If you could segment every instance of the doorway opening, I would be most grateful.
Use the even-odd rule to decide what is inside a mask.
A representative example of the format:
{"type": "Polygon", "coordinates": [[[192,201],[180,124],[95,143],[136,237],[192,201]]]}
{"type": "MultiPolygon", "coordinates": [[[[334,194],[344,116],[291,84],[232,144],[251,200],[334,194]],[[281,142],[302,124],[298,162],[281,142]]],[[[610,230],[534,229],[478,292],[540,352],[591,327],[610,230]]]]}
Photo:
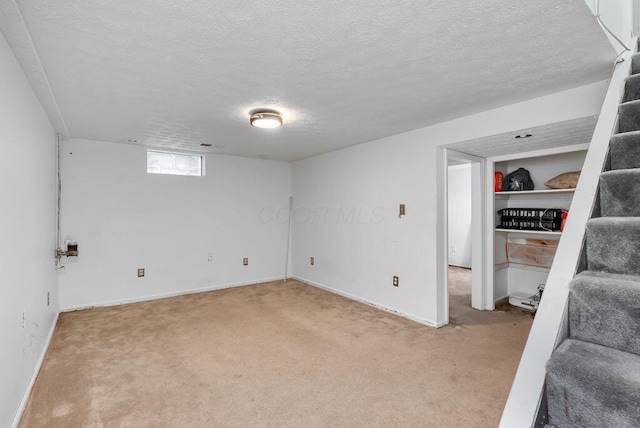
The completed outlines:
{"type": "Polygon", "coordinates": [[[449,306],[449,322],[456,324],[461,316],[472,308],[471,296],[472,292],[472,244],[473,240],[472,227],[472,177],[471,173],[472,165],[470,161],[453,157],[448,157],[447,168],[447,234],[448,246],[447,287],[449,306]]]}
{"type": "Polygon", "coordinates": [[[474,309],[486,309],[485,294],[485,265],[484,248],[485,244],[484,229],[485,159],[441,147],[439,151],[439,195],[438,202],[441,225],[439,229],[438,273],[438,326],[446,325],[451,321],[455,323],[460,316],[474,309]]]}

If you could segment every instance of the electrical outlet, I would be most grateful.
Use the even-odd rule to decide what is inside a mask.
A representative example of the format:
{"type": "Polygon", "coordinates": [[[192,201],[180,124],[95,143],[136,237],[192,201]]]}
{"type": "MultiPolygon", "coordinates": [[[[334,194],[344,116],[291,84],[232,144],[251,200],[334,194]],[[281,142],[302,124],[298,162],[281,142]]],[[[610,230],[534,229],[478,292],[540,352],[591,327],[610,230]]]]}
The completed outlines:
{"type": "Polygon", "coordinates": [[[399,209],[399,215],[402,216],[406,215],[405,206],[405,204],[400,204],[399,209]]]}
{"type": "Polygon", "coordinates": [[[243,265],[246,266],[249,264],[248,258],[244,257],[246,258],[243,258],[243,265]]]}
{"type": "Polygon", "coordinates": [[[50,292],[47,292],[47,307],[51,306],[50,305],[50,292]]]}
{"type": "Polygon", "coordinates": [[[397,276],[393,276],[393,286],[398,287],[399,287],[399,277],[397,276]]]}
{"type": "Polygon", "coordinates": [[[210,253],[208,255],[208,261],[210,262],[214,260],[214,254],[210,253]]]}
{"type": "Polygon", "coordinates": [[[314,257],[311,257],[310,260],[310,265],[312,265],[312,267],[315,263],[315,261],[314,257]]]}
{"type": "Polygon", "coordinates": [[[452,245],[451,248],[451,252],[453,253],[457,252],[457,247],[454,245],[452,245]]]}
{"type": "Polygon", "coordinates": [[[140,277],[144,277],[145,275],[145,268],[138,268],[137,271],[137,276],[140,277]]]}

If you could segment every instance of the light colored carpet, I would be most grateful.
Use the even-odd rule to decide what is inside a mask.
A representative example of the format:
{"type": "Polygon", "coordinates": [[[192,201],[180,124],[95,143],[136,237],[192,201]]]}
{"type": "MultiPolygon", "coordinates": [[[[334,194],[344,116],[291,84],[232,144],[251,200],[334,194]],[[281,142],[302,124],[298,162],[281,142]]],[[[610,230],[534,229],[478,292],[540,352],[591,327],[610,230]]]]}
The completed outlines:
{"type": "Polygon", "coordinates": [[[139,303],[61,314],[51,345],[21,423],[21,427],[418,427],[476,427],[497,425],[531,324],[531,317],[517,313],[468,311],[457,318],[455,324],[437,330],[291,280],[139,303]]]}
{"type": "Polygon", "coordinates": [[[448,270],[449,313],[450,323],[454,325],[458,325],[458,319],[474,311],[471,307],[471,269],[450,266],[448,270]]]}

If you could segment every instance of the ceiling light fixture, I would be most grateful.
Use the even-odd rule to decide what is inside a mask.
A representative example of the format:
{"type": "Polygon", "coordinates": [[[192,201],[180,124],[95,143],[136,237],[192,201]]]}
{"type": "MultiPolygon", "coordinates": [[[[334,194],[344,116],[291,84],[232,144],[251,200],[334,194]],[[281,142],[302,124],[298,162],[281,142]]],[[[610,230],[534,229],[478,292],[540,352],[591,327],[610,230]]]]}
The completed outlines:
{"type": "Polygon", "coordinates": [[[527,138],[532,137],[532,134],[522,134],[520,135],[516,135],[515,138],[518,139],[527,138]]]}
{"type": "Polygon", "coordinates": [[[281,115],[279,112],[267,110],[260,110],[252,113],[250,117],[250,124],[255,127],[262,128],[277,128],[283,125],[283,120],[281,115]]]}

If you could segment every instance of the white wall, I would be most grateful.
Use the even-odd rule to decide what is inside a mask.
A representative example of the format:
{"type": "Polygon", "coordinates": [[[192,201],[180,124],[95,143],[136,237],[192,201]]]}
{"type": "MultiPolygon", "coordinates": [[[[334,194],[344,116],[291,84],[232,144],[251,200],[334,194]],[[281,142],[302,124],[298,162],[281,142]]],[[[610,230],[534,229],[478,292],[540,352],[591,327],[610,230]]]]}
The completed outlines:
{"type": "Polygon", "coordinates": [[[60,305],[65,309],[146,299],[156,296],[249,283],[284,277],[285,271],[287,228],[286,215],[291,189],[291,163],[216,155],[206,156],[206,177],[192,177],[146,174],[146,148],[137,146],[93,141],[71,140],[63,144],[61,167],[63,184],[62,199],[62,234],[79,243],[79,257],[66,260],[66,269],[60,274],[60,305]],[[145,278],[137,278],[137,267],[146,268],[145,278]],[[249,257],[249,266],[242,266],[242,257],[249,257]],[[272,215],[281,207],[280,216],[275,220],[272,215]],[[214,254],[214,261],[208,261],[208,254],[214,254]]]}
{"type": "Polygon", "coordinates": [[[293,228],[293,276],[308,282],[333,289],[337,292],[379,305],[433,325],[440,324],[445,320],[445,298],[437,287],[437,249],[441,245],[437,238],[439,225],[437,183],[437,146],[520,129],[593,115],[599,113],[608,82],[599,82],[593,84],[508,106],[295,162],[293,166],[293,195],[295,220],[293,228]],[[399,203],[406,203],[407,215],[400,220],[397,215],[399,203]],[[400,287],[391,286],[394,274],[400,277],[400,287]],[[315,257],[315,266],[310,266],[309,257],[315,257]],[[360,214],[352,217],[344,216],[351,212],[360,214]]]}
{"type": "Polygon", "coordinates": [[[449,264],[459,266],[471,268],[472,259],[471,222],[472,218],[471,189],[471,164],[463,164],[448,167],[448,228],[449,264]]]}
{"type": "MultiPolygon", "coordinates": [[[[600,6],[599,8],[602,22],[624,43],[627,43],[633,30],[633,0],[600,0],[600,6]]],[[[617,52],[622,51],[622,46],[612,37],[605,30],[605,33],[617,52]]],[[[596,14],[596,4],[598,0],[584,0],[594,15],[596,14]]],[[[630,45],[628,48],[632,48],[630,45]]]]}
{"type": "Polygon", "coordinates": [[[435,259],[435,242],[429,237],[430,225],[435,224],[435,213],[428,210],[433,201],[416,195],[435,195],[435,170],[426,167],[425,158],[435,157],[435,147],[426,145],[404,134],[393,138],[398,144],[389,144],[384,141],[365,144],[296,162],[293,166],[293,275],[304,280],[425,320],[429,319],[427,302],[435,300],[435,289],[424,286],[424,279],[429,275],[430,261],[435,259]],[[406,216],[397,218],[400,203],[406,204],[406,216]],[[400,287],[392,287],[393,275],[399,276],[400,287]],[[310,266],[309,257],[315,257],[315,266],[310,266]]]}
{"type": "Polygon", "coordinates": [[[0,426],[9,427],[21,406],[21,402],[30,385],[30,381],[42,355],[44,346],[57,312],[57,281],[54,263],[55,235],[55,132],[8,45],[0,32],[0,140],[2,151],[0,158],[0,180],[2,191],[2,207],[0,211],[0,234],[4,243],[0,246],[0,426]],[[51,292],[51,305],[47,307],[47,292],[51,292]],[[23,328],[23,310],[29,320],[23,328]]]}

